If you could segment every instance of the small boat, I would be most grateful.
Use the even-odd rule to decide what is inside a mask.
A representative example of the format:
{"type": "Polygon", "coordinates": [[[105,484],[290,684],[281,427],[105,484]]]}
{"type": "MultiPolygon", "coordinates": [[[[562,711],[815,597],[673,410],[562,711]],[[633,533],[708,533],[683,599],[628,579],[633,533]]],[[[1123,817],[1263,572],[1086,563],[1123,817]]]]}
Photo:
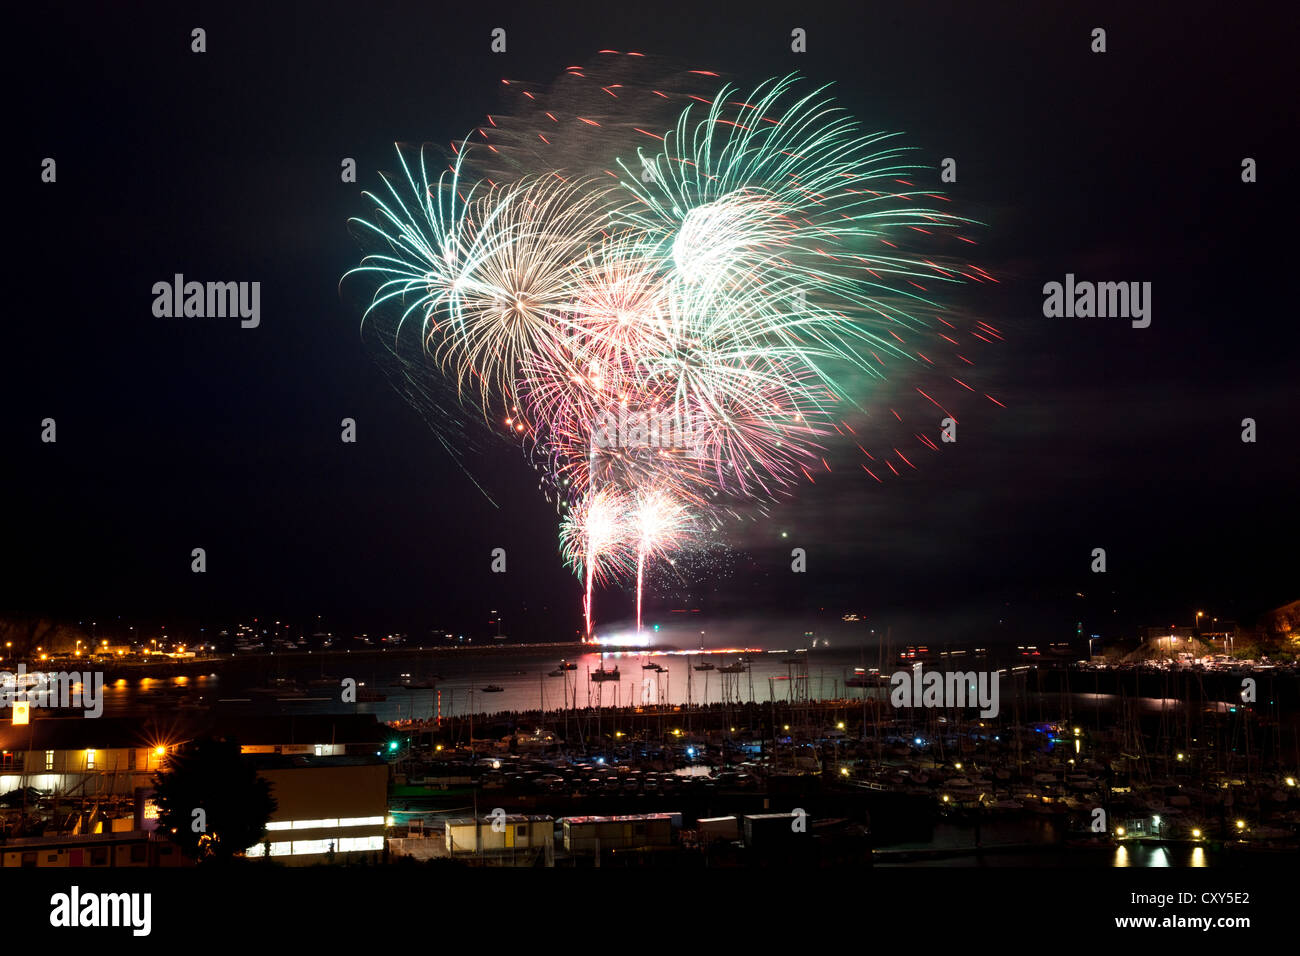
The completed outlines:
{"type": "Polygon", "coordinates": [[[617,666],[612,670],[606,670],[602,667],[590,673],[590,679],[595,682],[614,681],[620,680],[619,668],[617,666]]]}
{"type": "Polygon", "coordinates": [[[655,662],[646,662],[642,664],[642,670],[659,670],[661,669],[659,664],[655,662]]]}
{"type": "Polygon", "coordinates": [[[504,688],[498,685],[490,684],[482,688],[483,692],[488,693],[504,692],[504,688]]]}
{"type": "Polygon", "coordinates": [[[698,672],[705,671],[711,671],[716,669],[714,664],[710,662],[704,662],[694,666],[694,670],[698,672]]]}
{"type": "Polygon", "coordinates": [[[745,666],[742,662],[729,665],[725,665],[719,668],[718,669],[720,673],[741,673],[745,672],[745,666]]]}
{"type": "Polygon", "coordinates": [[[578,665],[573,662],[561,661],[561,669],[566,670],[572,671],[578,669],[578,665]]]}

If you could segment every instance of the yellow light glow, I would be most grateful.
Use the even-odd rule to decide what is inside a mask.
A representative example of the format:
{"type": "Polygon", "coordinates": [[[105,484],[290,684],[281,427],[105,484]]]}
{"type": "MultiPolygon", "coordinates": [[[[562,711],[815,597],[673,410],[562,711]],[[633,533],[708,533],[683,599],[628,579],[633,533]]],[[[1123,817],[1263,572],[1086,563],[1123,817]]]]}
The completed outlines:
{"type": "Polygon", "coordinates": [[[1192,829],[1192,835],[1194,839],[1201,839],[1201,830],[1197,829],[1192,829]]]}
{"type": "Polygon", "coordinates": [[[1116,835],[1121,837],[1125,835],[1126,831],[1124,827],[1116,827],[1116,835]]]}
{"type": "Polygon", "coordinates": [[[30,720],[30,703],[27,701],[14,701],[12,705],[13,709],[12,722],[13,725],[27,725],[30,720]]]}

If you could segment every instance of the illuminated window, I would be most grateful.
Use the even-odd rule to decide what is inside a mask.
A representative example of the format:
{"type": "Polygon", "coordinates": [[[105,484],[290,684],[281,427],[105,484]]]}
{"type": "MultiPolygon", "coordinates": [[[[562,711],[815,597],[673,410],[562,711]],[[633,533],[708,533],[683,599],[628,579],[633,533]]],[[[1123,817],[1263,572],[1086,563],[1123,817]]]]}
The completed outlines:
{"type": "MultiPolygon", "coordinates": [[[[284,856],[291,855],[292,849],[292,844],[287,841],[283,842],[275,842],[270,844],[271,856],[284,856]]],[[[265,845],[260,843],[248,848],[245,852],[245,856],[250,857],[265,857],[265,845]]]]}
{"type": "Polygon", "coordinates": [[[381,816],[372,816],[374,817],[352,818],[344,818],[338,821],[338,826],[343,827],[374,826],[381,826],[385,824],[385,817],[381,816]]]}
{"type": "Polygon", "coordinates": [[[292,822],[292,829],[296,830],[338,827],[341,822],[336,818],[332,819],[308,820],[298,820],[292,822]]]}
{"type": "Polygon", "coordinates": [[[54,768],[54,759],[55,753],[52,749],[45,751],[45,771],[52,771],[54,768]]]}
{"type": "Polygon", "coordinates": [[[384,849],[384,840],[382,836],[372,836],[357,838],[343,838],[338,841],[338,852],[376,851],[384,849]]]}
{"type": "Polygon", "coordinates": [[[86,754],[86,770],[93,770],[95,766],[96,751],[92,749],[87,749],[86,754]]]}
{"type": "Polygon", "coordinates": [[[334,840],[322,839],[323,840],[293,841],[293,846],[292,855],[324,854],[329,852],[332,844],[336,842],[334,840]]]}
{"type": "Polygon", "coordinates": [[[292,828],[292,821],[277,821],[267,823],[265,828],[269,831],[282,830],[286,830],[292,828]]]}

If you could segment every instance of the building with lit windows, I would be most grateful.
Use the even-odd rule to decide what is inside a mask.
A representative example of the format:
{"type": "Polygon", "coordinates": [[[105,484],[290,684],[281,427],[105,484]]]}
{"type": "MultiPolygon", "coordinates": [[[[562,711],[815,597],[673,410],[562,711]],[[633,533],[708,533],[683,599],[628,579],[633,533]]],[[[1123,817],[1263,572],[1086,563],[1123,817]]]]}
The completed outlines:
{"type": "Polygon", "coordinates": [[[168,753],[187,741],[206,735],[236,740],[246,754],[327,756],[372,755],[384,749],[389,734],[373,715],[304,715],[249,718],[225,716],[201,720],[177,721],[162,725],[130,718],[45,716],[33,711],[34,720],[22,725],[0,719],[0,795],[26,786],[48,794],[75,794],[87,798],[130,797],[139,788],[151,788],[154,774],[163,767],[168,753]]]}
{"type": "Polygon", "coordinates": [[[376,755],[307,756],[252,754],[244,757],[271,785],[271,794],[277,802],[264,842],[247,850],[248,857],[265,857],[268,845],[271,857],[289,865],[380,859],[384,853],[389,775],[388,763],[376,755]]]}
{"type": "Polygon", "coordinates": [[[141,721],[116,718],[38,717],[23,726],[0,720],[0,794],[27,787],[46,793],[73,793],[90,798],[129,797],[137,788],[151,785],[153,775],[162,767],[170,750],[181,741],[141,726],[141,721]]]}

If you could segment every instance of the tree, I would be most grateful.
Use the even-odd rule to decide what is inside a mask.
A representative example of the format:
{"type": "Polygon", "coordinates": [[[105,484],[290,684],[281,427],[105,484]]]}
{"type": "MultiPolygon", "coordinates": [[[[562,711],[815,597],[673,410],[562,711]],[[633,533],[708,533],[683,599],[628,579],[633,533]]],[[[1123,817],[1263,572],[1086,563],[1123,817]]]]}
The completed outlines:
{"type": "Polygon", "coordinates": [[[170,758],[164,770],[155,776],[154,800],[159,810],[159,825],[184,852],[201,863],[225,863],[263,839],[267,823],[277,804],[271,793],[271,784],[241,757],[239,744],[224,739],[200,738],[170,758]]]}

